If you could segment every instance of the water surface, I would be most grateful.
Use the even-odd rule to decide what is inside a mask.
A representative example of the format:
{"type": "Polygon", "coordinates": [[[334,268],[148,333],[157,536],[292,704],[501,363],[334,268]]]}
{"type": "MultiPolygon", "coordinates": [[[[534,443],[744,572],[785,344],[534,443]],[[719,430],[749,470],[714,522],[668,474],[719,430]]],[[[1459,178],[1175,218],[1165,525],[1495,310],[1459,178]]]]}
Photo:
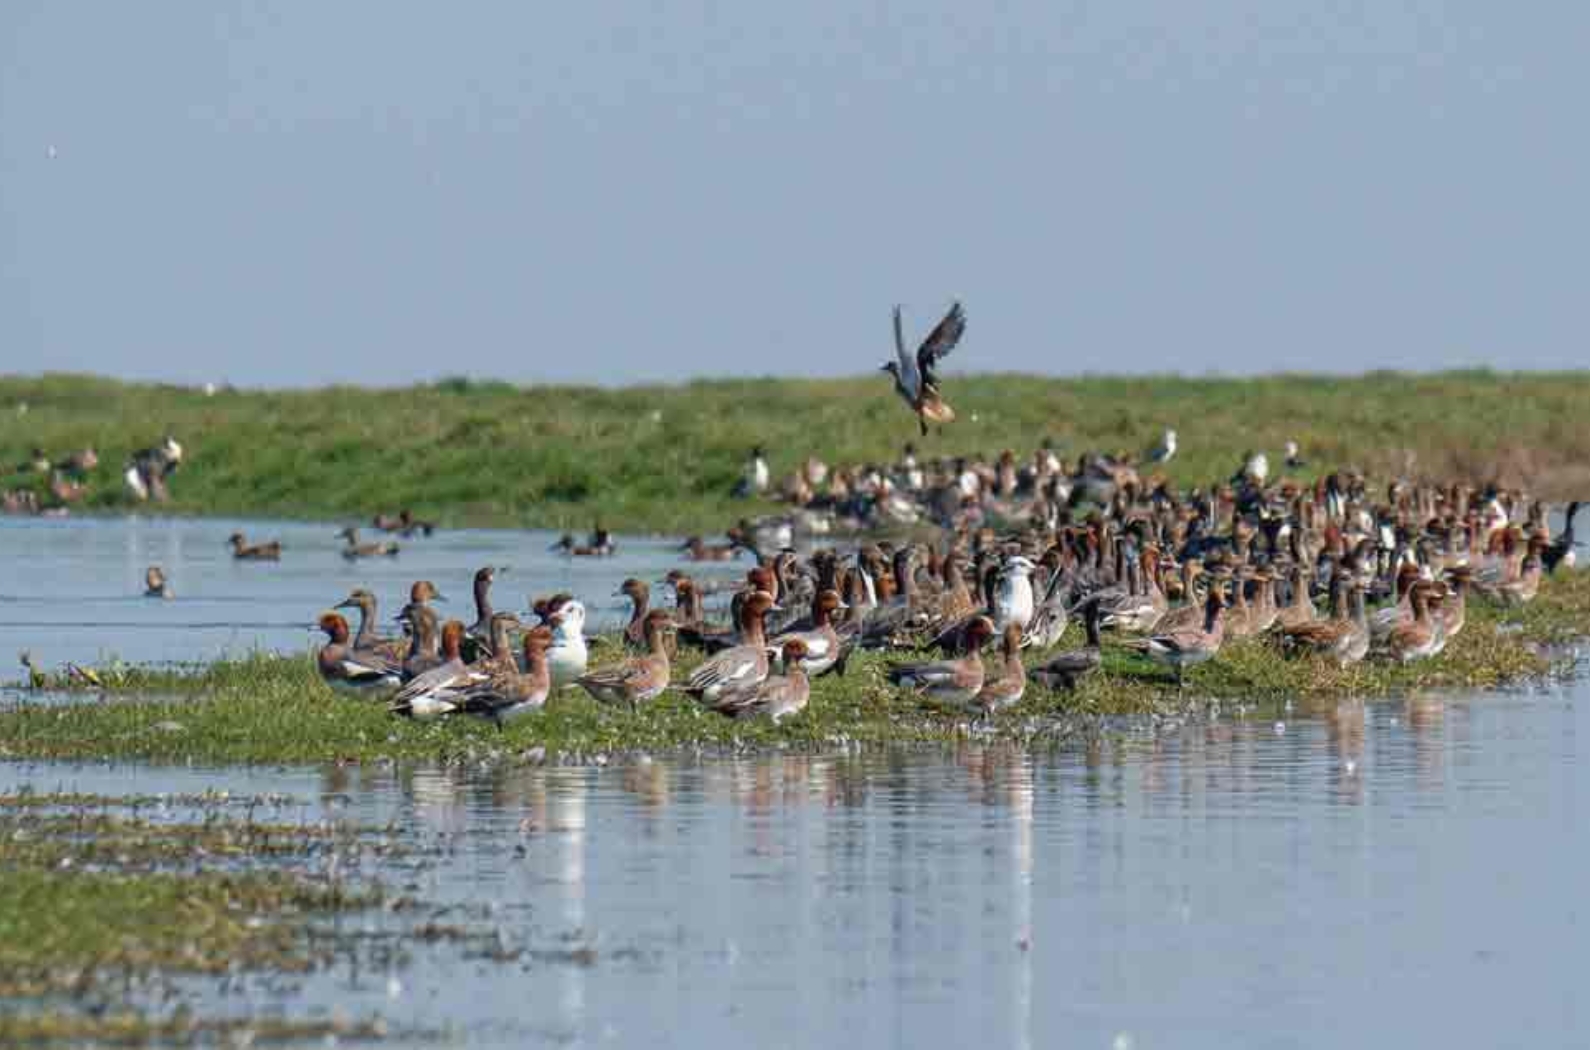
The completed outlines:
{"type": "MultiPolygon", "coordinates": [[[[1514,692],[1286,709],[1154,735],[1145,730],[1088,751],[1028,753],[968,745],[957,749],[501,771],[337,767],[323,770],[179,769],[126,765],[0,764],[0,787],[125,792],[284,792],[286,815],[387,824],[424,854],[360,870],[432,901],[485,906],[505,950],[532,949],[509,963],[469,957],[453,945],[418,946],[410,965],[374,973],[339,964],[291,991],[257,980],[209,997],[213,1009],[378,1012],[399,1028],[446,1024],[469,1045],[1052,1046],[1157,1048],[1575,1045],[1582,1023],[1580,910],[1590,858],[1580,822],[1590,807],[1584,682],[1514,692]],[[591,950],[577,962],[556,955],[570,946],[591,950]]],[[[398,920],[375,914],[357,919],[378,932],[398,920]]]]}
{"type": "Polygon", "coordinates": [[[707,580],[742,575],[750,561],[686,566],[674,540],[621,537],[616,557],[570,558],[549,551],[558,535],[541,531],[443,530],[430,537],[402,541],[398,557],[344,560],[336,525],[213,519],[152,519],[133,516],[122,518],[0,518],[0,658],[28,648],[42,666],[120,659],[135,663],[194,661],[259,649],[302,652],[311,642],[310,626],[317,614],[360,585],[378,595],[386,633],[397,633],[390,619],[400,608],[414,579],[430,578],[450,600],[437,608],[444,615],[474,621],[471,580],[482,565],[508,566],[492,591],[497,609],[524,612],[531,597],[567,589],[587,602],[593,629],[616,622],[628,614],[628,601],[612,595],[627,575],[654,581],[678,565],[707,580]],[[234,561],[225,540],[235,530],[254,540],[280,539],[285,548],[280,563],[234,561]],[[143,598],[145,569],[159,563],[169,575],[176,598],[170,601],[143,598]]]}

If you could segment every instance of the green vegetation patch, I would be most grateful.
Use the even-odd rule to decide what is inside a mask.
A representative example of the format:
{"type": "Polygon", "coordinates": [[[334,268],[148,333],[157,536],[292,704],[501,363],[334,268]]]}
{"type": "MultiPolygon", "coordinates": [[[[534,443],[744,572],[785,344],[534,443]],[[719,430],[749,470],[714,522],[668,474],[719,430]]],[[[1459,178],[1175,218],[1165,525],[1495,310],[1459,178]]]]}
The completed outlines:
{"type": "MultiPolygon", "coordinates": [[[[771,509],[774,504],[728,497],[750,446],[765,445],[776,478],[789,474],[811,453],[835,465],[892,461],[917,432],[882,376],[827,380],[737,380],[612,389],[573,386],[536,388],[457,381],[387,390],[221,391],[120,382],[89,376],[0,377],[0,489],[27,486],[46,496],[44,476],[12,471],[37,445],[56,458],[92,445],[101,462],[89,475],[86,507],[111,511],[129,506],[119,475],[131,451],[174,433],[188,454],[171,484],[173,513],[360,520],[405,506],[441,523],[585,528],[597,521],[621,531],[716,533],[741,515],[771,509]]],[[[1527,483],[1545,498],[1567,499],[1590,490],[1590,373],[1539,374],[1462,372],[1435,375],[1283,376],[1249,379],[1156,377],[1055,379],[1021,375],[954,376],[946,384],[960,420],[919,443],[925,456],[1029,451],[1047,436],[1067,458],[1087,449],[1140,453],[1169,426],[1179,430],[1180,452],[1164,471],[1179,486],[1228,478],[1246,448],[1279,451],[1287,439],[1298,440],[1313,469],[1353,465],[1378,477],[1465,478],[1527,483]]]]}

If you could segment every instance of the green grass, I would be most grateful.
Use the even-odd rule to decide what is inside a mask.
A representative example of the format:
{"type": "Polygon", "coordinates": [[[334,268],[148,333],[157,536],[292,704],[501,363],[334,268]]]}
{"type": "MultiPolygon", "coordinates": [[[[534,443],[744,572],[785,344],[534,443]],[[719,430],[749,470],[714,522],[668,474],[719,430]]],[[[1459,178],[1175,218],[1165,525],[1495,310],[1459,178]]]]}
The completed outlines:
{"type": "MultiPolygon", "coordinates": [[[[883,377],[827,380],[742,380],[631,388],[541,387],[459,381],[380,391],[343,387],[309,391],[222,392],[210,398],[194,388],[129,384],[88,376],[0,377],[0,488],[42,484],[37,476],[4,474],[37,444],[56,456],[92,444],[102,456],[85,504],[107,512],[127,506],[119,476],[127,454],[171,431],[184,443],[190,458],[172,482],[171,513],[358,520],[405,506],[444,523],[585,528],[597,521],[623,531],[717,532],[740,515],[771,507],[728,498],[749,445],[764,443],[778,477],[813,453],[833,464],[892,459],[916,428],[883,377]]],[[[1264,447],[1277,456],[1286,438],[1300,441],[1312,465],[1354,465],[1372,472],[1527,482],[1548,498],[1570,498],[1590,488],[1590,372],[1551,375],[1464,372],[1422,376],[1378,374],[1352,378],[1281,376],[1256,379],[1112,378],[1051,379],[1014,375],[952,377],[946,387],[961,421],[919,443],[925,454],[1028,452],[1047,436],[1068,456],[1090,448],[1139,452],[1170,425],[1180,432],[1182,451],[1166,473],[1179,484],[1229,477],[1243,449],[1264,447]]]]}
{"type": "MultiPolygon", "coordinates": [[[[882,672],[888,657],[860,653],[846,677],[817,680],[809,709],[782,725],[725,720],[672,693],[635,715],[600,707],[575,690],[552,700],[547,710],[501,731],[466,717],[422,725],[388,716],[381,705],[336,697],[318,680],[309,659],[262,656],[214,666],[198,676],[162,678],[160,692],[190,694],[155,700],[118,699],[114,686],[102,697],[64,706],[26,703],[0,716],[0,757],[275,763],[404,760],[451,762],[573,758],[637,751],[823,749],[840,745],[943,742],[966,733],[966,715],[928,707],[886,684],[882,672]]],[[[1284,660],[1266,639],[1247,640],[1226,646],[1215,661],[1191,671],[1186,698],[1256,700],[1337,696],[1388,696],[1422,689],[1487,687],[1545,674],[1551,669],[1549,646],[1590,633],[1590,572],[1551,579],[1531,606],[1506,613],[1472,601],[1466,630],[1437,659],[1406,665],[1370,662],[1342,671],[1321,662],[1284,660]]],[[[1125,649],[1108,645],[1104,669],[1073,695],[1051,695],[1032,685],[1024,702],[995,718],[990,731],[997,738],[1027,741],[1065,736],[1105,715],[1180,711],[1184,700],[1166,673],[1125,649]]]]}

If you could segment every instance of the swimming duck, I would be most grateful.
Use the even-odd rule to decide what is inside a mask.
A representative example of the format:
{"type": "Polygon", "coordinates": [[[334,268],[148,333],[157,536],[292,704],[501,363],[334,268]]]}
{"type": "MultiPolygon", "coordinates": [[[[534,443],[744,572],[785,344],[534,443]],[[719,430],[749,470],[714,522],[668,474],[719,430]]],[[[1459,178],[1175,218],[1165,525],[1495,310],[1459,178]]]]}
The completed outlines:
{"type": "Polygon", "coordinates": [[[157,565],[151,565],[146,570],[145,580],[146,588],[144,592],[145,597],[165,599],[171,599],[174,595],[163,569],[157,565]]]}
{"type": "Polygon", "coordinates": [[[809,655],[804,641],[796,636],[784,641],[779,651],[785,672],[778,675],[771,675],[754,684],[744,684],[726,689],[710,707],[718,713],[737,718],[768,717],[776,724],[803,711],[809,701],[810,683],[804,664],[809,655]]]}
{"type": "Polygon", "coordinates": [[[928,432],[928,422],[946,424],[956,419],[953,410],[942,398],[935,369],[939,361],[954,349],[964,334],[966,324],[964,311],[957,301],[918,348],[914,355],[908,353],[904,342],[901,309],[896,305],[893,314],[894,334],[897,360],[885,363],[880,370],[890,373],[893,378],[896,392],[918,417],[921,433],[924,437],[928,432]]]}
{"type": "Polygon", "coordinates": [[[247,543],[242,533],[234,532],[228,538],[227,543],[230,547],[235,560],[264,560],[275,561],[280,559],[282,546],[279,541],[271,541],[251,545],[247,543]]]}
{"type": "Polygon", "coordinates": [[[599,527],[594,530],[590,539],[586,544],[578,544],[571,533],[566,533],[549,549],[554,552],[559,552],[572,557],[604,557],[616,553],[616,548],[608,531],[599,527]]]}
{"type": "Polygon", "coordinates": [[[724,545],[707,545],[701,536],[697,535],[687,539],[680,549],[686,555],[688,560],[696,562],[725,561],[731,560],[738,556],[741,546],[736,540],[724,545]]]}
{"type": "Polygon", "coordinates": [[[653,700],[667,689],[670,676],[670,665],[664,636],[674,628],[664,610],[655,610],[648,614],[647,627],[649,650],[646,655],[630,657],[620,663],[583,674],[574,681],[597,701],[605,704],[626,706],[635,714],[640,704],[653,700]]]}
{"type": "Polygon", "coordinates": [[[400,671],[396,666],[367,652],[357,652],[349,643],[349,629],[346,620],[334,611],[321,614],[317,626],[329,639],[316,656],[317,669],[323,681],[336,691],[367,696],[389,693],[402,685],[400,671]]]}
{"type": "Polygon", "coordinates": [[[450,620],[443,625],[441,636],[442,663],[412,678],[392,699],[388,708],[392,713],[423,721],[439,718],[458,709],[464,691],[487,680],[487,673],[465,664],[460,651],[466,630],[462,621],[450,620]]]}
{"type": "Polygon", "coordinates": [[[367,557],[396,556],[400,551],[400,545],[393,541],[378,541],[361,544],[358,539],[358,530],[350,525],[337,534],[338,538],[344,538],[346,543],[340,554],[349,561],[367,557]]]}
{"type": "Polygon", "coordinates": [[[523,673],[511,660],[492,670],[486,681],[466,688],[460,698],[460,709],[492,721],[500,729],[508,722],[529,713],[541,710],[551,692],[552,682],[546,654],[552,642],[553,631],[543,624],[526,632],[522,642],[525,666],[523,673]]]}

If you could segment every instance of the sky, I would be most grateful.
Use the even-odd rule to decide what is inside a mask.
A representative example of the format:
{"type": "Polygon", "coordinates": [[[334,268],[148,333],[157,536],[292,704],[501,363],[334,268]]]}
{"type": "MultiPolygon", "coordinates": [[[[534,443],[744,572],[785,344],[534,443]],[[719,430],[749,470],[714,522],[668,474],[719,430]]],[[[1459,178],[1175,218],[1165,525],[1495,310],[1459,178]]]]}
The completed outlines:
{"type": "Polygon", "coordinates": [[[1590,91],[1590,5],[1572,2],[1157,0],[858,3],[459,4],[222,0],[137,4],[12,0],[0,5],[0,373],[70,370],[191,383],[292,386],[339,382],[393,384],[453,375],[609,384],[722,375],[833,376],[871,371],[891,353],[890,306],[903,304],[909,332],[923,333],[955,298],[966,304],[968,335],[947,365],[963,371],[1228,373],[1587,366],[1590,149],[1580,110],[1590,91]]]}

